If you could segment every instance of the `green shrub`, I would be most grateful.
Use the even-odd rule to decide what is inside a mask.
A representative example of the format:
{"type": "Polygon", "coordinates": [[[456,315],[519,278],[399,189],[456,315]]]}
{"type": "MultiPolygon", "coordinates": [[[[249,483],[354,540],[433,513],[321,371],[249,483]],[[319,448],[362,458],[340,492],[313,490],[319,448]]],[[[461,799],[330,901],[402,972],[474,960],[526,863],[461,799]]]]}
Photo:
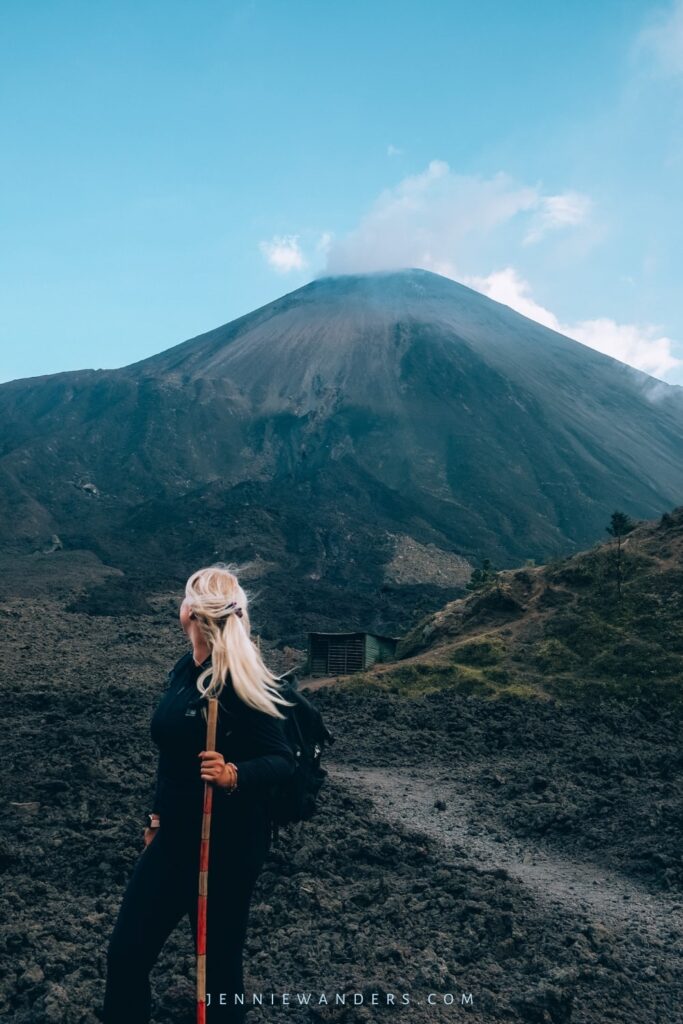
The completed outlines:
{"type": "Polygon", "coordinates": [[[508,686],[514,681],[515,677],[509,669],[501,667],[489,667],[484,669],[483,674],[488,680],[501,686],[508,686]]]}
{"type": "Polygon", "coordinates": [[[548,637],[533,646],[530,658],[532,662],[542,670],[559,671],[566,671],[576,666],[580,659],[559,639],[555,637],[548,637]]]}
{"type": "Polygon", "coordinates": [[[481,666],[490,666],[498,663],[505,657],[505,649],[501,640],[497,637],[491,638],[478,638],[453,649],[452,654],[453,660],[458,664],[481,666]]]}

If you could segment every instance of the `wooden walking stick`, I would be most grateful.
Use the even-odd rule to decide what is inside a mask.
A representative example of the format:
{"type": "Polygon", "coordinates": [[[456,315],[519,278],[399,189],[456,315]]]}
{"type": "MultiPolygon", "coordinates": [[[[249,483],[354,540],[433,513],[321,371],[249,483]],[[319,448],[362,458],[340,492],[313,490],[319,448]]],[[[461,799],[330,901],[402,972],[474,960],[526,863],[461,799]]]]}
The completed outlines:
{"type": "MultiPolygon", "coordinates": [[[[208,881],[210,837],[213,797],[213,785],[209,782],[205,782],[204,789],[199,868],[197,939],[197,982],[196,987],[197,1007],[196,1020],[197,1024],[206,1024],[206,949],[208,894],[208,881]]],[[[215,751],[218,701],[216,698],[209,698],[208,704],[206,751],[215,751]]]]}

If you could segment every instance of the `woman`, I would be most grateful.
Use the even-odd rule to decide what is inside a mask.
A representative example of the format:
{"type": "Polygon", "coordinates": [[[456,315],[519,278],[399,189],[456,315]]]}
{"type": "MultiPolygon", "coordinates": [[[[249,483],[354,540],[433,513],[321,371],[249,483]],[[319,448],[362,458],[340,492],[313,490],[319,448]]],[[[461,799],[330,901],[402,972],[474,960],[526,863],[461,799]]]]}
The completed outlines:
{"type": "Polygon", "coordinates": [[[107,1024],[148,1024],[151,1008],[149,974],[169,934],[187,913],[190,919],[196,950],[199,853],[204,784],[208,781],[214,788],[209,870],[206,956],[207,1020],[231,1024],[245,1020],[242,959],[251,895],[270,846],[270,827],[265,802],[272,787],[294,772],[295,762],[283,728],[284,717],[276,705],[292,706],[278,693],[279,681],[266,667],[251,639],[246,595],[229,566],[217,565],[197,571],[188,580],[179,620],[193,648],[176,663],[151,722],[151,737],[160,750],[155,801],[144,836],[145,847],[132,873],[108,947],[106,984],[102,1019],[107,1024]],[[207,699],[215,695],[219,699],[216,752],[205,751],[207,699]]]}

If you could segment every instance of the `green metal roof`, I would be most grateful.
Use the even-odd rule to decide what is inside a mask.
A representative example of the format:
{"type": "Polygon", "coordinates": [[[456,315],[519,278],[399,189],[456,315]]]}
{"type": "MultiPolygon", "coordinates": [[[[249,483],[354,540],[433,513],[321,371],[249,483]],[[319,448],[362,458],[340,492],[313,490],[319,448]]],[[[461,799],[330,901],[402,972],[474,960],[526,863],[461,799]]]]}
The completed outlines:
{"type": "Polygon", "coordinates": [[[351,636],[366,635],[375,637],[379,639],[392,640],[398,641],[401,637],[397,636],[393,636],[378,634],[370,631],[360,630],[353,630],[355,631],[332,632],[309,631],[307,635],[312,636],[330,637],[337,636],[351,636]]]}

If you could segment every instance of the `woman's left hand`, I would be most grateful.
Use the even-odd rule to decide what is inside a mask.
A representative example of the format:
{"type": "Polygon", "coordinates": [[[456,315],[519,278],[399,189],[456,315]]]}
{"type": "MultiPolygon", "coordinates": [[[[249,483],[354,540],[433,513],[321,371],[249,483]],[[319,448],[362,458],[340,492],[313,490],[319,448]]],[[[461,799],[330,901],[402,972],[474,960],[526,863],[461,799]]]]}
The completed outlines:
{"type": "Polygon", "coordinates": [[[198,756],[201,758],[201,777],[203,781],[213,783],[220,786],[227,787],[229,779],[223,755],[217,751],[201,751],[198,756]]]}

